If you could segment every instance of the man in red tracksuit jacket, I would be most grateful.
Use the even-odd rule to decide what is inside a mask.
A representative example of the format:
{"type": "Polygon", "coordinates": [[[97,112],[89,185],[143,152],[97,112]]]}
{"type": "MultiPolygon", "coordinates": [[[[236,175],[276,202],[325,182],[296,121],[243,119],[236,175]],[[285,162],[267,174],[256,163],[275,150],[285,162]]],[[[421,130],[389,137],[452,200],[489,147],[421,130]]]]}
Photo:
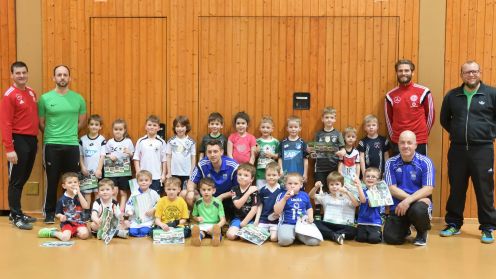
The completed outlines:
{"type": "Polygon", "coordinates": [[[415,133],[418,145],[415,151],[426,156],[428,136],[433,125],[435,116],[434,105],[431,92],[428,88],[412,82],[412,76],[414,75],[415,65],[409,60],[398,60],[395,66],[397,76],[398,86],[387,93],[385,99],[385,117],[388,131],[392,145],[392,156],[399,154],[398,143],[399,136],[404,130],[409,130],[415,133]]]}
{"type": "Polygon", "coordinates": [[[32,229],[32,224],[37,219],[23,214],[21,207],[21,197],[23,188],[31,173],[37,152],[38,114],[36,94],[30,87],[26,86],[28,79],[28,67],[24,62],[16,61],[11,66],[11,76],[13,83],[5,92],[0,103],[0,126],[2,134],[2,139],[8,162],[9,177],[8,194],[8,198],[10,210],[10,214],[9,218],[15,226],[21,229],[32,229]]]}

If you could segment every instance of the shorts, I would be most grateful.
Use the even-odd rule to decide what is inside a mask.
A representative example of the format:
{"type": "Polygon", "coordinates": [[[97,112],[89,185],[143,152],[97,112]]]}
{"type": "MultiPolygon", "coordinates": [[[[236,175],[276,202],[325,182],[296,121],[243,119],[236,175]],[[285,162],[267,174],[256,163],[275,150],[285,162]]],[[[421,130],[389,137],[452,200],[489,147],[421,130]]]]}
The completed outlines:
{"type": "Polygon", "coordinates": [[[152,180],[152,182],[150,186],[150,190],[151,189],[155,191],[161,196],[163,192],[163,187],[161,182],[158,178],[157,180],[152,180]]]}
{"type": "MultiPolygon", "coordinates": [[[[241,220],[238,218],[233,218],[231,221],[229,228],[230,227],[234,227],[241,228],[240,223],[241,225],[241,220]]],[[[249,224],[252,224],[253,222],[254,221],[250,221],[249,224]]]]}
{"type": "Polygon", "coordinates": [[[67,230],[71,232],[71,237],[77,236],[77,232],[78,228],[82,227],[86,228],[86,224],[80,224],[74,223],[76,224],[70,223],[65,223],[61,228],[61,232],[67,231],[67,230]]]}
{"type": "Polygon", "coordinates": [[[270,232],[277,232],[278,226],[278,224],[263,223],[259,223],[258,227],[264,229],[268,230],[270,232]]]}
{"type": "Polygon", "coordinates": [[[198,225],[201,232],[202,231],[207,233],[211,232],[213,227],[216,224],[200,224],[198,225]]]}
{"type": "Polygon", "coordinates": [[[142,227],[140,228],[129,228],[129,235],[135,237],[144,237],[151,236],[152,232],[152,228],[150,227],[142,227]]]}
{"type": "Polygon", "coordinates": [[[125,191],[130,190],[129,181],[132,178],[129,176],[125,176],[121,177],[114,177],[108,178],[113,181],[115,186],[116,186],[120,189],[119,190],[125,191]]]}

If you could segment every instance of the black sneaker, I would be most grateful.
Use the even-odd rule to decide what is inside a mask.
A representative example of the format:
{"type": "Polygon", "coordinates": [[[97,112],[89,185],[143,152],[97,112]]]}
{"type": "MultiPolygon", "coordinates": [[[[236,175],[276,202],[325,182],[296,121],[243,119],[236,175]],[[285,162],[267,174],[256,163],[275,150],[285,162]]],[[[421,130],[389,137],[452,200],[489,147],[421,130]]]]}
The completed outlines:
{"type": "Polygon", "coordinates": [[[14,217],[8,216],[12,218],[12,223],[18,228],[24,230],[29,230],[33,229],[33,225],[30,223],[25,221],[25,219],[23,215],[17,215],[14,217]]]}
{"type": "Polygon", "coordinates": [[[428,231],[422,232],[424,233],[417,232],[417,235],[414,240],[413,244],[417,246],[426,246],[427,244],[428,231]]]}
{"type": "MultiPolygon", "coordinates": [[[[33,223],[37,221],[37,219],[28,215],[26,215],[22,213],[17,215],[20,216],[21,216],[24,222],[29,223],[33,223]]],[[[12,212],[11,214],[10,212],[9,217],[9,221],[12,222],[13,222],[12,212]]]]}
{"type": "Polygon", "coordinates": [[[46,224],[54,224],[55,222],[55,217],[53,213],[47,213],[45,217],[44,222],[46,224]]]}

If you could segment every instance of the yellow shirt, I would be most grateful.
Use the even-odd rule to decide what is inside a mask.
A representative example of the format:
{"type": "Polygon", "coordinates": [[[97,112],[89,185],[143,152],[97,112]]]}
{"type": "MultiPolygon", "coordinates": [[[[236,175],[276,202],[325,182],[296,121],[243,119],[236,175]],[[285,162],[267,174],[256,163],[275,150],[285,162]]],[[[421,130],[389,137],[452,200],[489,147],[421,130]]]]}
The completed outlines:
{"type": "Polygon", "coordinates": [[[170,201],[167,197],[162,197],[158,202],[156,206],[155,217],[160,218],[162,222],[166,224],[173,221],[183,219],[189,219],[189,213],[187,205],[183,198],[181,197],[176,198],[174,201],[170,201]]]}

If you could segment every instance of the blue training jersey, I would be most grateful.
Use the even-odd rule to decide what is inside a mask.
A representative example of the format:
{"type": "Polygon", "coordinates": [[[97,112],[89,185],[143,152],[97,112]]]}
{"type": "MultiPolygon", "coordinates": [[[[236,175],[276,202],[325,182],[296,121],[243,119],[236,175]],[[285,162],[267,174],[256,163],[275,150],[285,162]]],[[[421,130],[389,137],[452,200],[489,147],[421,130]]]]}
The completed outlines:
{"type": "Polygon", "coordinates": [[[279,156],[282,160],[282,167],[284,174],[291,173],[295,172],[303,175],[304,171],[304,159],[308,157],[307,146],[305,142],[300,138],[294,141],[293,141],[286,138],[281,142],[280,147],[279,156]]]}
{"type": "MultiPolygon", "coordinates": [[[[401,157],[401,155],[397,155],[391,158],[386,162],[384,179],[388,186],[395,185],[404,191],[408,194],[413,194],[424,186],[430,186],[434,187],[435,183],[435,169],[431,160],[426,156],[416,153],[415,154],[411,162],[404,162],[401,157]]],[[[402,201],[393,197],[394,204],[389,208],[393,212],[397,204],[402,201]]]]}
{"type": "Polygon", "coordinates": [[[271,192],[268,186],[264,186],[259,192],[259,197],[263,206],[262,209],[259,222],[261,223],[270,224],[278,224],[278,219],[271,221],[267,217],[274,212],[274,207],[277,198],[280,193],[285,192],[278,184],[277,187],[274,191],[275,192],[271,192]]]}
{"type": "Polygon", "coordinates": [[[214,180],[216,187],[216,191],[214,195],[216,197],[231,190],[233,186],[238,185],[237,178],[237,169],[239,165],[232,159],[223,155],[221,158],[222,162],[219,172],[216,172],[209,159],[206,157],[199,161],[192,174],[190,180],[196,184],[198,184],[203,177],[208,177],[214,180]]]}
{"type": "MultiPolygon", "coordinates": [[[[311,201],[310,203],[310,198],[306,192],[301,191],[289,199],[287,201],[284,208],[279,221],[280,224],[286,224],[295,225],[298,217],[306,215],[307,210],[312,208],[311,201]]],[[[282,191],[277,197],[276,202],[281,201],[287,191],[282,191]]]]}
{"type": "Polygon", "coordinates": [[[370,207],[368,201],[369,201],[368,196],[368,189],[363,191],[366,198],[366,202],[360,204],[359,209],[357,221],[358,224],[365,225],[376,225],[381,226],[382,224],[381,212],[383,207],[370,207]]]}

